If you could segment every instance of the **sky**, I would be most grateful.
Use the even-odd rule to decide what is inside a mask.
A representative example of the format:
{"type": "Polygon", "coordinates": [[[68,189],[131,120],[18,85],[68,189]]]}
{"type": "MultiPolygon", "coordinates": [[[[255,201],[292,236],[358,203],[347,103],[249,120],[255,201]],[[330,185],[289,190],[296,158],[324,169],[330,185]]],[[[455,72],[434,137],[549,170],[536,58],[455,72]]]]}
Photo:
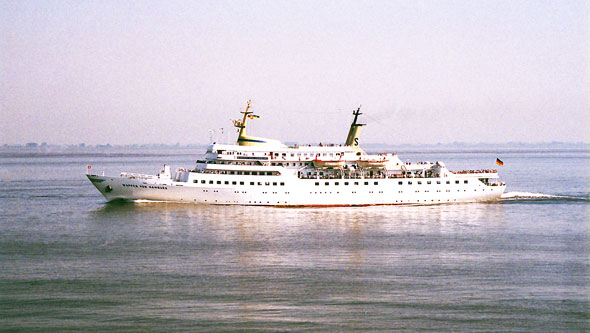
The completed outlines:
{"type": "Polygon", "coordinates": [[[395,144],[542,142],[590,142],[590,1],[344,1],[41,1],[0,1],[0,144],[48,143],[57,144],[138,144],[155,143],[208,144],[211,134],[218,141],[234,141],[237,135],[229,119],[239,118],[249,98],[254,112],[261,117],[248,123],[248,134],[289,142],[310,143],[344,143],[354,110],[361,106],[364,142],[395,144]]]}

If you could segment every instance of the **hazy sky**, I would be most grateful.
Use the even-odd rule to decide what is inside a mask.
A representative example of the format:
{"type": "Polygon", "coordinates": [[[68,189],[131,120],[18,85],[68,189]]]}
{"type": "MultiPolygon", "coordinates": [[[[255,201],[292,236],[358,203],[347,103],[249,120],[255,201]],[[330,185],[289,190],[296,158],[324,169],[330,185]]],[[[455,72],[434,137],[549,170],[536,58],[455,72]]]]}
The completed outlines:
{"type": "Polygon", "coordinates": [[[223,128],[235,138],[229,119],[238,117],[250,97],[259,120],[250,121],[249,134],[293,142],[344,142],[354,109],[362,104],[365,142],[386,143],[489,142],[590,141],[590,1],[580,1],[157,1],[0,1],[0,144],[35,142],[104,144],[153,143],[208,143],[210,129],[223,128]]]}

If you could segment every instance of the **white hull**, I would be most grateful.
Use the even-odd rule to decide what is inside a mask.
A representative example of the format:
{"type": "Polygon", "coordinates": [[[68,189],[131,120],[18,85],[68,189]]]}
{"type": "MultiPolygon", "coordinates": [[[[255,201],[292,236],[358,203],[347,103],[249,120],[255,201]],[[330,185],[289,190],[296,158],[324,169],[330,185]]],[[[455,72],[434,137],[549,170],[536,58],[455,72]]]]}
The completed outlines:
{"type": "Polygon", "coordinates": [[[190,172],[207,182],[213,181],[214,185],[196,183],[183,181],[166,184],[135,178],[89,175],[87,176],[108,201],[119,200],[145,200],[195,203],[200,204],[235,205],[290,206],[353,206],[376,205],[403,205],[414,204],[425,205],[480,201],[491,201],[500,198],[505,189],[505,185],[490,186],[483,183],[472,177],[434,178],[344,179],[299,179],[295,177],[252,176],[248,177],[204,175],[190,172]],[[249,185],[252,181],[256,185],[249,185]],[[242,181],[245,185],[239,185],[242,181]]]}

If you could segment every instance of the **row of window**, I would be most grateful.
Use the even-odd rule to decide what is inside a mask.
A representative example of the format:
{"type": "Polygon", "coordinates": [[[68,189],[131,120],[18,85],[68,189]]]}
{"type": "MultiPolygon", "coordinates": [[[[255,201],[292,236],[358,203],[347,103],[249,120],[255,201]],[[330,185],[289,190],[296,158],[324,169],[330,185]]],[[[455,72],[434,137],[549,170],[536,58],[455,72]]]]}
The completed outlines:
{"type": "Polygon", "coordinates": [[[278,176],[280,172],[272,171],[237,171],[215,170],[206,170],[202,172],[208,174],[212,174],[243,175],[259,175],[274,176],[278,176]]]}
{"type": "MultiPolygon", "coordinates": [[[[258,156],[263,155],[261,156],[281,157],[286,158],[287,156],[294,157],[306,157],[311,158],[321,156],[330,156],[334,157],[341,156],[345,153],[343,152],[317,152],[295,153],[289,153],[281,152],[283,153],[273,152],[264,153],[256,152],[250,152],[230,151],[218,150],[215,152],[219,155],[228,155],[245,156],[249,155],[250,156],[258,156]]],[[[207,151],[207,153],[212,153],[212,151],[207,151]]]]}
{"type": "MultiPolygon", "coordinates": [[[[215,184],[222,185],[220,184],[231,185],[239,185],[245,185],[245,181],[223,181],[223,182],[219,180],[216,181],[210,180],[208,182],[205,180],[200,180],[201,185],[202,184],[215,184]]],[[[264,185],[265,186],[270,186],[272,183],[272,186],[283,186],[286,184],[283,182],[254,182],[250,182],[248,183],[252,186],[256,185],[260,186],[264,185]]],[[[199,180],[193,180],[193,183],[199,183],[199,180]]]]}
{"type": "MultiPolygon", "coordinates": [[[[346,181],[342,183],[346,186],[350,184],[350,182],[346,181]]],[[[354,185],[358,185],[362,182],[356,181],[353,182],[354,185]]],[[[407,181],[408,186],[409,185],[413,185],[413,181],[407,181]]],[[[424,183],[421,181],[416,181],[417,185],[420,185],[424,183]]],[[[369,185],[369,181],[363,181],[364,185],[369,185]]],[[[378,181],[374,181],[372,185],[378,185],[379,183],[378,181]]],[[[333,184],[337,186],[340,185],[340,182],[334,182],[333,184]]],[[[456,180],[454,184],[460,184],[460,180],[456,180]]],[[[399,181],[397,185],[403,185],[403,181],[399,181]]],[[[315,182],[315,186],[319,186],[321,182],[315,182]]],[[[331,182],[325,182],[324,185],[329,186],[331,182]]],[[[426,184],[432,184],[432,181],[426,181],[426,184]]],[[[464,180],[464,184],[468,184],[468,180],[464,180]]],[[[441,184],[441,181],[436,181],[436,184],[441,184]]],[[[450,181],[446,181],[446,184],[450,184],[450,181]]]]}
{"type": "MultiPolygon", "coordinates": [[[[210,180],[208,181],[204,180],[200,180],[200,184],[215,184],[222,185],[220,184],[230,185],[230,181],[226,181],[216,180],[218,181],[210,180]]],[[[369,185],[370,181],[359,182],[361,181],[354,181],[352,184],[357,186],[361,183],[364,185],[369,185]]],[[[231,181],[231,185],[245,185],[245,181],[231,181]]],[[[284,182],[272,182],[272,186],[278,186],[276,185],[284,186],[284,182]]],[[[249,182],[250,185],[263,185],[263,182],[249,182]]],[[[335,186],[339,186],[341,182],[337,181],[332,184],[335,186]]],[[[271,182],[264,182],[264,186],[270,186],[271,182]]],[[[351,184],[349,181],[342,182],[346,186],[351,184]]],[[[414,181],[407,181],[407,185],[412,185],[414,181]]],[[[329,186],[331,182],[324,182],[324,186],[329,186]]],[[[192,183],[199,183],[199,180],[194,179],[192,183]]],[[[422,180],[415,183],[419,185],[423,184],[422,180]]],[[[377,185],[380,183],[374,180],[373,185],[377,185]]],[[[456,180],[454,184],[460,184],[460,180],[456,180]]],[[[397,185],[403,185],[403,181],[399,181],[397,185]]],[[[319,186],[321,182],[315,182],[315,186],[319,186]]],[[[426,184],[432,184],[432,181],[426,181],[425,185],[426,184]]],[[[464,180],[464,184],[468,184],[468,180],[464,180]]],[[[436,181],[436,184],[441,184],[441,181],[436,181]]],[[[446,184],[450,184],[450,181],[446,181],[446,184]]]]}

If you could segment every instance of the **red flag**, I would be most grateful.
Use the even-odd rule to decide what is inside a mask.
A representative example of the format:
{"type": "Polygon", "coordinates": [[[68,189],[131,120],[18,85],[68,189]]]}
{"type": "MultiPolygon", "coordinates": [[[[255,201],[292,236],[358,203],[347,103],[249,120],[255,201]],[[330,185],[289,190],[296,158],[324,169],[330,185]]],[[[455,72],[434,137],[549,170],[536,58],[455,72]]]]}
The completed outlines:
{"type": "Polygon", "coordinates": [[[91,166],[89,165],[87,165],[87,169],[91,169],[91,166]]]}

